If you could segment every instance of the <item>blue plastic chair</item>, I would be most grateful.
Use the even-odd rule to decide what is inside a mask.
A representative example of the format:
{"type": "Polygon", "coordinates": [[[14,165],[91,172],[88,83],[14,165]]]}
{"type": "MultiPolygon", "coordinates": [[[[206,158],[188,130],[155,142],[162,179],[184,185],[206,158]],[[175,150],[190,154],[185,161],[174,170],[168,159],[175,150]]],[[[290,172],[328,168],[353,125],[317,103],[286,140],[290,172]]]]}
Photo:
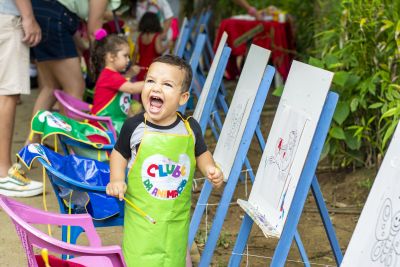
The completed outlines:
{"type": "MultiPolygon", "coordinates": [[[[109,165],[95,160],[73,155],[69,155],[63,156],[39,144],[31,144],[19,151],[18,156],[29,169],[33,160],[36,158],[45,169],[56,196],[61,214],[79,214],[89,212],[94,217],[93,221],[94,227],[101,227],[118,226],[123,225],[124,209],[124,203],[106,195],[106,185],[109,181],[109,165]],[[89,195],[89,202],[86,206],[87,210],[83,210],[72,203],[68,198],[68,194],[71,190],[74,192],[82,192],[89,195]],[[99,211],[108,210],[108,213],[101,213],[99,217],[99,211]],[[103,197],[107,199],[99,205],[99,199],[103,201],[103,197]],[[98,205],[102,209],[94,209],[98,205]]],[[[83,230],[82,228],[72,226],[70,230],[70,243],[75,244],[78,237],[83,230]]],[[[62,240],[67,242],[67,226],[63,226],[62,231],[62,240]]]]}
{"type": "MultiPolygon", "coordinates": [[[[44,166],[49,179],[51,183],[59,204],[60,212],[64,214],[69,214],[69,207],[65,204],[63,199],[59,196],[60,187],[68,188],[75,191],[86,192],[100,193],[105,195],[105,186],[91,186],[78,182],[71,178],[58,171],[50,165],[43,159],[39,158],[39,162],[44,166]]],[[[93,223],[95,227],[123,226],[124,210],[124,202],[118,201],[117,202],[120,208],[119,216],[113,216],[107,219],[97,220],[93,219],[93,223]]],[[[79,227],[71,227],[70,240],[70,244],[76,244],[76,240],[83,231],[83,229],[79,227]]],[[[67,240],[67,227],[63,225],[62,232],[62,240],[65,241],[67,240]]],[[[74,209],[72,209],[72,213],[75,214],[74,209]]]]}

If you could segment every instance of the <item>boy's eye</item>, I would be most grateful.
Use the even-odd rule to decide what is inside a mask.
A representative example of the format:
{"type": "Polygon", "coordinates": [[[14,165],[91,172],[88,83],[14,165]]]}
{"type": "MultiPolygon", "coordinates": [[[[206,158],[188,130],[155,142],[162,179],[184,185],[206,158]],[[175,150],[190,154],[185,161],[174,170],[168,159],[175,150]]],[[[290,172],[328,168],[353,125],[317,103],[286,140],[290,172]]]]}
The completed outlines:
{"type": "Polygon", "coordinates": [[[147,83],[151,83],[155,82],[151,79],[146,79],[145,83],[146,82],[147,83]]]}
{"type": "Polygon", "coordinates": [[[164,83],[164,85],[172,88],[173,87],[172,84],[168,83],[164,83]]]}

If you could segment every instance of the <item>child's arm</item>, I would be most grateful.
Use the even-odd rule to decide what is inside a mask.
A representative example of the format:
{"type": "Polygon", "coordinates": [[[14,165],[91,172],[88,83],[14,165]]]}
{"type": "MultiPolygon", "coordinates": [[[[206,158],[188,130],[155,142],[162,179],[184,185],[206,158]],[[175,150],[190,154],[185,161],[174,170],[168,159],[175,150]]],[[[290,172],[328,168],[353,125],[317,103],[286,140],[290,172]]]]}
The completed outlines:
{"type": "Polygon", "coordinates": [[[217,188],[218,188],[222,185],[223,181],[223,174],[221,170],[217,167],[211,154],[208,150],[196,158],[197,165],[203,175],[207,177],[212,184],[217,188]]]}
{"type": "Polygon", "coordinates": [[[111,196],[117,197],[120,199],[118,200],[123,200],[127,187],[125,181],[125,172],[127,165],[127,161],[118,151],[114,149],[111,154],[110,159],[110,181],[107,185],[106,189],[106,193],[111,196]]]}
{"type": "Polygon", "coordinates": [[[167,37],[168,31],[171,25],[172,19],[172,17],[169,18],[164,20],[163,25],[163,33],[162,31],[161,36],[162,38],[160,39],[166,39],[167,37]]]}
{"type": "Polygon", "coordinates": [[[164,45],[163,46],[162,38],[161,34],[157,36],[155,44],[156,51],[158,54],[162,54],[169,48],[170,42],[168,42],[164,45]]]}
{"type": "Polygon", "coordinates": [[[123,84],[122,85],[119,89],[119,91],[120,91],[131,94],[136,94],[141,93],[142,90],[144,86],[144,81],[142,81],[132,82],[128,81],[123,84]]]}

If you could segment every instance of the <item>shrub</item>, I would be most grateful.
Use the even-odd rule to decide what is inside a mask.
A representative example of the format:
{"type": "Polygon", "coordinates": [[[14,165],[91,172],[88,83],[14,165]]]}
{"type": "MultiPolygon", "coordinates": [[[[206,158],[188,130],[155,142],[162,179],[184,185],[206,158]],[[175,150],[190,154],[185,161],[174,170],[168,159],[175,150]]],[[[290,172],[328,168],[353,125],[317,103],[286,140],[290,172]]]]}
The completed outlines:
{"type": "Polygon", "coordinates": [[[335,8],[330,9],[330,15],[321,18],[321,25],[326,28],[315,36],[315,49],[314,57],[310,58],[309,62],[314,65],[335,72],[333,83],[333,89],[339,93],[340,99],[334,115],[334,121],[329,132],[329,136],[324,148],[324,155],[330,155],[334,163],[344,167],[350,165],[363,165],[367,167],[374,166],[384,151],[394,131],[400,116],[400,96],[399,73],[400,51],[400,2],[384,0],[341,0],[335,8]]]}

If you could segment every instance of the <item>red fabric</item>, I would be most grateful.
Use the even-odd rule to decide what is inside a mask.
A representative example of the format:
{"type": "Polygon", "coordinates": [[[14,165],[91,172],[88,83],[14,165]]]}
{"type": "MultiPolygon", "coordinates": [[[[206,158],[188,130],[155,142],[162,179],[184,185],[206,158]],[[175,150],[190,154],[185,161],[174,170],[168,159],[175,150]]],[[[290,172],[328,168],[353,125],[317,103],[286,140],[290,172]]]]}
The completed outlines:
{"type": "Polygon", "coordinates": [[[172,31],[172,41],[176,41],[179,35],[179,22],[177,18],[175,16],[174,19],[173,17],[171,21],[171,25],[170,27],[172,31]]]}
{"type": "Polygon", "coordinates": [[[137,82],[138,81],[143,81],[147,72],[147,69],[143,69],[149,67],[153,60],[159,56],[162,55],[157,53],[155,45],[157,36],[158,36],[158,32],[157,34],[155,34],[152,40],[149,44],[144,44],[142,41],[142,34],[140,35],[138,40],[139,54],[139,60],[138,65],[145,68],[140,70],[140,71],[136,77],[137,82]]]}
{"type": "MultiPolygon", "coordinates": [[[[80,264],[64,260],[58,258],[52,255],[50,255],[48,256],[49,260],[49,265],[53,267],[85,267],[85,265],[80,264]]],[[[36,260],[39,267],[45,267],[45,264],[41,255],[35,255],[36,260]]]]}
{"type": "Polygon", "coordinates": [[[100,74],[96,83],[95,88],[93,99],[92,114],[95,114],[101,110],[117,93],[122,85],[127,81],[125,77],[119,73],[106,68],[104,68],[100,74]]]}
{"type": "Polygon", "coordinates": [[[215,51],[224,31],[228,33],[227,45],[232,48],[231,55],[227,68],[228,75],[229,75],[233,78],[239,74],[239,71],[236,66],[236,57],[245,55],[246,51],[246,43],[236,47],[233,46],[234,41],[244,33],[262,23],[264,27],[264,32],[260,33],[253,38],[253,43],[264,48],[266,48],[272,51],[271,58],[274,65],[283,78],[285,80],[286,80],[290,67],[292,59],[293,59],[292,54],[288,53],[288,50],[295,50],[293,38],[290,24],[288,22],[282,23],[271,21],[255,21],[232,19],[224,19],[220,24],[214,46],[215,51]]]}
{"type": "MultiPolygon", "coordinates": [[[[118,32],[116,28],[116,25],[114,20],[112,20],[105,23],[104,23],[102,27],[106,30],[108,34],[112,34],[113,33],[118,34],[118,32]]],[[[120,29],[123,31],[124,21],[119,19],[118,20],[118,24],[120,29]]]]}
{"type": "MultiPolygon", "coordinates": [[[[94,134],[93,135],[89,135],[85,136],[93,143],[104,144],[110,144],[110,141],[105,137],[100,135],[94,134]]],[[[94,122],[91,121],[90,123],[95,126],[103,130],[104,130],[104,126],[103,128],[99,123],[94,121],[94,122]]]]}

